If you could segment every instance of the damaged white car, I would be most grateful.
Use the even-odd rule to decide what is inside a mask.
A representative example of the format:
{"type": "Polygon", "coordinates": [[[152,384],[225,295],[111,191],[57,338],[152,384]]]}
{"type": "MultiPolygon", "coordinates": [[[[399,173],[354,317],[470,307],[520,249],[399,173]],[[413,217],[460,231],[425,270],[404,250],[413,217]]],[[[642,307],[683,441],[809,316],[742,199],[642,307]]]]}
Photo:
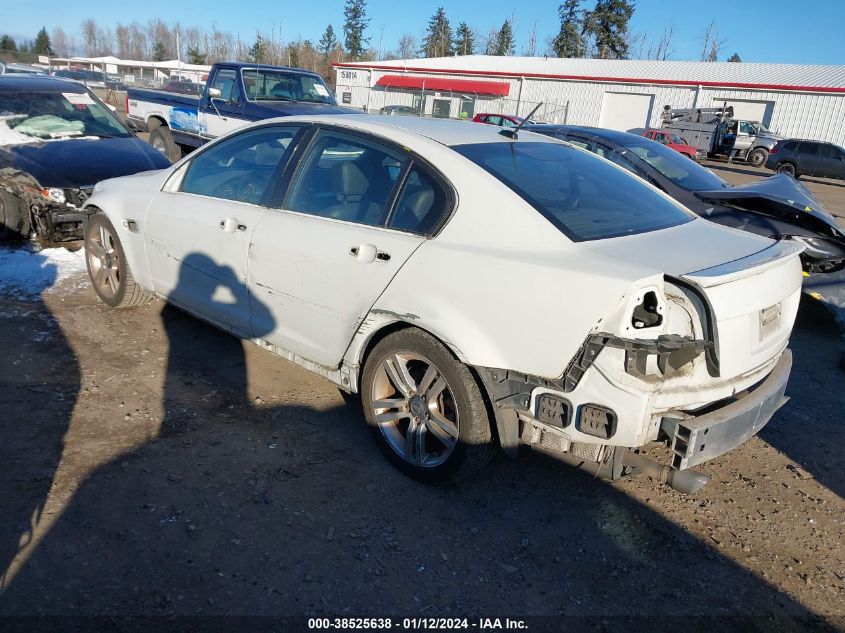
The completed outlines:
{"type": "Polygon", "coordinates": [[[215,141],[169,169],[101,182],[86,205],[85,245],[90,276],[99,298],[112,307],[136,305],[156,295],[230,332],[325,377],[347,392],[360,394],[366,419],[385,455],[404,472],[427,481],[464,475],[487,462],[498,445],[513,456],[522,443],[610,479],[643,471],[683,492],[693,493],[708,481],[692,468],[739,445],[758,431],[782,404],[791,363],[788,341],[797,311],[802,281],[799,243],[774,241],[707,222],[623,169],[595,155],[547,137],[451,121],[363,116],[289,117],[263,122],[215,141]],[[663,466],[639,454],[651,442],[669,442],[675,458],[663,466]]]}

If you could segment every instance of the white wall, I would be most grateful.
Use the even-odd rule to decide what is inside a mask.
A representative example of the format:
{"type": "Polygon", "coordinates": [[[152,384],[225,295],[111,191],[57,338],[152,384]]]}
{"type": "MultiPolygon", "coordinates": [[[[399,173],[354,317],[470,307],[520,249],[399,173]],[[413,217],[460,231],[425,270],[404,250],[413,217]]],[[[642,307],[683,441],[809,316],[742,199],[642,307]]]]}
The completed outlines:
{"type": "MultiPolygon", "coordinates": [[[[785,136],[824,140],[845,146],[845,94],[826,94],[730,89],[701,88],[661,85],[626,84],[527,78],[523,82],[521,98],[517,112],[517,98],[520,93],[520,78],[511,78],[413,72],[408,74],[446,78],[483,80],[510,83],[510,94],[504,98],[488,98],[480,96],[476,103],[476,112],[498,112],[525,116],[538,102],[544,104],[536,115],[551,122],[596,126],[600,124],[603,99],[606,92],[654,95],[649,126],[660,127],[660,114],[664,105],[680,108],[720,106],[723,101],[772,102],[769,128],[785,136]]],[[[348,77],[342,77],[344,69],[337,69],[337,94],[339,103],[343,92],[352,92],[352,107],[361,108],[369,103],[369,111],[376,111],[384,105],[397,104],[412,105],[411,91],[370,89],[381,75],[401,75],[401,69],[389,71],[357,69],[348,77]]],[[[452,115],[458,113],[460,97],[457,93],[453,97],[452,115]]]]}

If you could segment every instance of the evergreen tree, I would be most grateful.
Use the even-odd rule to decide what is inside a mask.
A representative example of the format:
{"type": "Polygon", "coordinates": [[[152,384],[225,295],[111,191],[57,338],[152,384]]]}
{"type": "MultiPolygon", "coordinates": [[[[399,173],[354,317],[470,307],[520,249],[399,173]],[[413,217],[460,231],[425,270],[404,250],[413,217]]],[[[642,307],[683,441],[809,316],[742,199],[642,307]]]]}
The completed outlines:
{"type": "Polygon", "coordinates": [[[510,20],[506,19],[497,34],[493,55],[503,56],[512,55],[515,50],[514,34],[510,20]]]}
{"type": "Polygon", "coordinates": [[[453,46],[453,52],[459,55],[470,55],[474,54],[474,46],[475,48],[474,36],[470,28],[466,22],[461,22],[458,27],[453,46]]]}
{"type": "Polygon", "coordinates": [[[737,63],[742,62],[741,58],[737,52],[735,52],[730,56],[727,61],[737,63]]]}
{"type": "Polygon", "coordinates": [[[158,40],[154,45],[153,52],[153,61],[165,61],[167,56],[166,49],[164,43],[158,40]]]}
{"type": "Polygon", "coordinates": [[[197,64],[204,65],[206,62],[207,54],[200,53],[198,46],[188,46],[187,51],[188,63],[193,64],[197,64]]]}
{"type": "Polygon", "coordinates": [[[421,53],[421,57],[439,57],[450,56],[452,53],[452,32],[443,7],[439,7],[435,13],[430,19],[425,37],[422,44],[421,53]]]}
{"type": "Polygon", "coordinates": [[[566,0],[559,8],[558,12],[561,24],[559,33],[552,42],[552,48],[557,56],[563,58],[575,58],[584,57],[586,50],[583,34],[583,11],[579,9],[580,0],[566,0]]]}
{"type": "Polygon", "coordinates": [[[265,49],[262,36],[258,33],[254,43],[247,53],[248,57],[248,61],[259,64],[264,63],[265,49]]]}
{"type": "Polygon", "coordinates": [[[584,32],[595,37],[596,57],[602,59],[626,59],[628,55],[627,30],[629,21],[634,11],[634,3],[628,0],[598,0],[593,10],[585,12],[584,23],[584,32]]]}
{"type": "Polygon", "coordinates": [[[364,37],[364,32],[370,20],[366,16],[366,4],[365,0],[346,0],[346,5],[344,11],[345,20],[343,28],[345,49],[352,60],[360,59],[364,53],[365,47],[369,42],[370,38],[364,37]]]}
{"type": "Polygon", "coordinates": [[[54,54],[51,44],[50,38],[46,30],[43,26],[39,31],[35,39],[32,49],[33,53],[41,55],[50,55],[54,54]]]}
{"type": "Polygon", "coordinates": [[[0,39],[0,50],[7,51],[17,51],[18,49],[15,41],[13,37],[4,34],[0,39]]]}
{"type": "Polygon", "coordinates": [[[325,30],[324,33],[319,42],[319,52],[327,59],[328,59],[332,51],[337,47],[338,41],[334,31],[332,25],[328,25],[325,30]]]}

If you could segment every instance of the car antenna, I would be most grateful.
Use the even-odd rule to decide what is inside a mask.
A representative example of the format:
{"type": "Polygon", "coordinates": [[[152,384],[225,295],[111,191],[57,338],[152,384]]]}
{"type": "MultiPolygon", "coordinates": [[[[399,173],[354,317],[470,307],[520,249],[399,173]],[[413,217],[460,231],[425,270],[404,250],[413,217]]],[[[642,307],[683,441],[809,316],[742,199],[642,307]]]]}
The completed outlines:
{"type": "Polygon", "coordinates": [[[511,129],[504,129],[500,130],[499,134],[503,135],[515,140],[518,138],[517,133],[523,126],[543,104],[541,101],[515,128],[511,129]]]}

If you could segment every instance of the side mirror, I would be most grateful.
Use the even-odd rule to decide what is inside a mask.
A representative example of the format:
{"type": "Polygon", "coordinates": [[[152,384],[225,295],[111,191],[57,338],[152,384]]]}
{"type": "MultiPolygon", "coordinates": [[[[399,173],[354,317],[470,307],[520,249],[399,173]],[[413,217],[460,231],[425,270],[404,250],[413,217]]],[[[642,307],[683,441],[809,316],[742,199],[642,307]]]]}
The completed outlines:
{"type": "Polygon", "coordinates": [[[219,88],[209,87],[207,91],[208,96],[210,99],[221,98],[222,94],[222,92],[219,88]]]}
{"type": "Polygon", "coordinates": [[[134,132],[138,132],[140,129],[138,125],[137,125],[135,121],[129,118],[125,118],[124,121],[128,128],[134,132]]]}

